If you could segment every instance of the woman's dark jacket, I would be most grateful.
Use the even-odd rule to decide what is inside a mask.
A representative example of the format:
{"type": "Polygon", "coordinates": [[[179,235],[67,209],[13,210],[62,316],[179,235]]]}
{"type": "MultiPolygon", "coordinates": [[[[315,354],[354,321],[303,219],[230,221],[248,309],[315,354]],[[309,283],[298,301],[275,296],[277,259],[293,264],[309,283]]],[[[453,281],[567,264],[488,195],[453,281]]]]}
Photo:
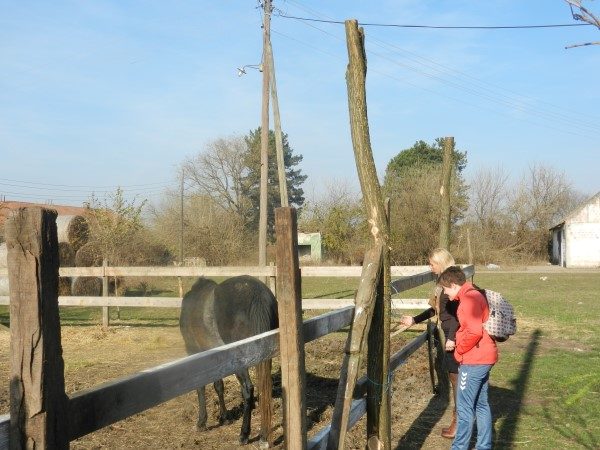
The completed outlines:
{"type": "MultiPolygon", "coordinates": [[[[447,341],[448,340],[456,341],[456,332],[459,326],[457,315],[458,302],[450,301],[449,297],[442,290],[439,301],[440,309],[440,325],[444,333],[447,341]]],[[[420,323],[436,315],[436,310],[432,307],[413,317],[415,323],[420,323]]]]}

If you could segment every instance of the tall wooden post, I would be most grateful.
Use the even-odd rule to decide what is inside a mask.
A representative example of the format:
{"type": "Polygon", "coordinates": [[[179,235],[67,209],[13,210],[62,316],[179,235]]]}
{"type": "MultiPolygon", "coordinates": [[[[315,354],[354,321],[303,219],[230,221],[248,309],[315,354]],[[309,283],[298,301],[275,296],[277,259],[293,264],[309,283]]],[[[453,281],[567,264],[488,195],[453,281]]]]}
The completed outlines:
{"type": "Polygon", "coordinates": [[[368,124],[365,81],[367,70],[363,29],[358,27],[357,20],[347,20],[345,24],[349,62],[346,74],[351,132],[356,164],[370,227],[370,231],[375,243],[383,245],[384,250],[381,282],[376,298],[376,303],[368,338],[368,375],[369,379],[367,405],[367,433],[371,442],[375,440],[386,449],[391,448],[390,407],[389,397],[390,393],[388,375],[390,351],[389,343],[391,300],[390,289],[389,230],[380,187],[371,149],[368,124]]]}
{"type": "Polygon", "coordinates": [[[270,74],[268,52],[270,37],[270,26],[271,0],[264,0],[263,39],[263,48],[262,67],[263,73],[262,96],[261,135],[261,156],[260,185],[259,220],[259,266],[265,266],[266,262],[268,202],[268,157],[269,135],[269,84],[270,74]]]}
{"type": "Polygon", "coordinates": [[[302,332],[301,277],[298,257],[296,209],[288,207],[282,207],[275,210],[277,241],[276,247],[277,255],[277,282],[279,322],[280,353],[283,399],[283,419],[285,446],[286,450],[305,449],[307,444],[306,431],[305,382],[305,365],[304,340],[302,332]]]}
{"type": "Polygon", "coordinates": [[[451,183],[451,177],[453,162],[454,137],[445,137],[443,143],[443,160],[442,177],[440,186],[441,208],[439,235],[439,246],[442,248],[449,249],[450,241],[451,219],[451,205],[450,201],[451,183]]]}
{"type": "Polygon", "coordinates": [[[6,221],[5,230],[8,254],[8,267],[10,291],[10,330],[11,336],[10,355],[10,449],[34,448],[44,449],[51,448],[64,449],[69,448],[67,425],[67,398],[64,387],[64,365],[62,357],[58,303],[59,258],[55,211],[38,208],[20,208],[6,221]]]}

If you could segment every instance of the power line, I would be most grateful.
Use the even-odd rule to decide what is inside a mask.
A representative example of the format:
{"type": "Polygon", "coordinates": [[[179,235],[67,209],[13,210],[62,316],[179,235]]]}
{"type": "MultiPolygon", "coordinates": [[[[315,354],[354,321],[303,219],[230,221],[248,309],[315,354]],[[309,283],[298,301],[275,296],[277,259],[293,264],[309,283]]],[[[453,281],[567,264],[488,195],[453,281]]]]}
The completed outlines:
{"type": "MultiPolygon", "coordinates": [[[[476,29],[487,30],[510,29],[525,29],[548,28],[574,27],[583,26],[590,26],[591,24],[585,23],[563,24],[522,25],[496,26],[448,26],[426,25],[402,24],[370,23],[364,23],[359,21],[359,25],[363,26],[384,27],[407,28],[434,29],[476,29]]],[[[345,21],[323,19],[319,19],[287,15],[280,12],[276,12],[276,16],[289,19],[314,22],[337,24],[344,24],[345,21]]]]}
{"type": "Polygon", "coordinates": [[[76,185],[58,184],[35,182],[23,180],[17,180],[4,178],[0,178],[0,181],[9,182],[32,185],[36,186],[53,187],[60,187],[71,188],[75,190],[79,188],[84,189],[109,189],[141,187],[160,186],[168,186],[173,184],[173,182],[164,182],[144,183],[140,184],[120,185],[76,185]]]}
{"type": "MultiPolygon", "coordinates": [[[[522,100],[527,98],[537,101],[539,100],[515,93],[513,94],[519,98],[511,98],[488,87],[473,85],[473,81],[483,85],[494,86],[493,84],[483,81],[464,73],[446,67],[428,59],[402,49],[396,46],[374,38],[377,45],[395,53],[400,53],[396,49],[414,55],[418,58],[429,62],[431,64],[425,64],[412,58],[408,59],[433,71],[434,73],[430,73],[418,67],[403,63],[373,51],[367,51],[367,53],[378,57],[445,84],[474,96],[482,97],[487,100],[542,119],[563,122],[575,130],[557,129],[559,131],[592,139],[597,139],[587,134],[578,133],[578,132],[598,134],[599,128],[595,122],[575,119],[563,113],[563,108],[544,102],[562,112],[547,111],[522,104],[522,100]],[[465,81],[454,75],[450,74],[456,81],[444,77],[435,73],[435,71],[444,75],[444,71],[454,72],[469,79],[465,81]],[[443,67],[443,71],[434,66],[443,67]]],[[[486,109],[503,115],[507,114],[479,105],[475,105],[464,100],[434,91],[375,69],[369,69],[391,78],[442,97],[445,97],[476,108],[486,109]]],[[[343,41],[344,39],[309,23],[301,22],[305,25],[315,29],[338,40],[343,41]]],[[[314,15],[324,17],[317,12],[309,9],[292,0],[287,0],[292,4],[314,15]]],[[[524,119],[518,120],[553,129],[555,128],[546,124],[524,119]]],[[[277,33],[311,47],[316,48],[282,33],[277,33]]],[[[499,89],[512,92],[500,87],[499,89]]]]}

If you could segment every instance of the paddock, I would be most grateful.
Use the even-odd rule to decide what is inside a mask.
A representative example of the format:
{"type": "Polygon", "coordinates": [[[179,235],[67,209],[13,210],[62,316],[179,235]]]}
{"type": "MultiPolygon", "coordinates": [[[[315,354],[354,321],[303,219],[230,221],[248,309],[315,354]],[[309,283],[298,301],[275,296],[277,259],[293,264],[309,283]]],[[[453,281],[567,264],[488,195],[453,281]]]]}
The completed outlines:
{"type": "MultiPolygon", "coordinates": [[[[68,432],[68,440],[74,440],[105,427],[116,427],[115,423],[186,393],[199,386],[235,372],[241,365],[252,366],[261,360],[277,355],[278,340],[284,341],[279,334],[278,329],[243,341],[150,368],[136,374],[127,376],[69,395],[67,389],[65,428],[68,432]]],[[[304,344],[335,332],[352,324],[354,307],[350,306],[306,320],[299,331],[304,344]]],[[[427,330],[411,341],[404,344],[392,357],[389,364],[390,374],[427,341],[429,349],[428,362],[433,371],[433,362],[431,350],[433,327],[428,325],[427,330]]],[[[367,400],[365,396],[368,379],[364,376],[357,380],[354,398],[351,403],[345,402],[347,424],[350,429],[366,411],[367,400]]],[[[376,259],[377,252],[368,253],[361,277],[361,282],[356,297],[357,304],[366,293],[371,295],[380,269],[376,259]]],[[[399,279],[394,285],[396,291],[416,286],[432,280],[432,273],[420,273],[399,279]]],[[[323,448],[335,425],[320,429],[308,442],[308,448],[323,448]]],[[[51,320],[41,315],[32,319],[41,323],[44,336],[50,341],[60,340],[60,335],[53,337],[51,320]]],[[[286,277],[287,259],[279,257],[278,277],[286,277]]],[[[7,443],[7,417],[3,417],[0,427],[3,443],[7,443]]],[[[52,218],[41,213],[23,216],[25,220],[42,218],[41,223],[52,218]]],[[[346,362],[337,372],[347,378],[349,370],[346,362]]],[[[288,290],[282,290],[278,298],[281,307],[282,298],[289,296],[288,290]]],[[[280,326],[292,330],[287,314],[286,319],[280,326]]],[[[23,327],[28,323],[19,315],[15,324],[24,322],[23,327]]],[[[290,430],[290,421],[286,422],[284,413],[284,428],[290,430]]],[[[344,337],[338,355],[344,354],[344,337]]],[[[62,381],[63,374],[60,369],[55,375],[62,381]]],[[[308,380],[310,371],[299,375],[308,380]]],[[[277,287],[285,286],[284,281],[277,280],[277,287]]],[[[306,436],[307,426],[303,424],[301,432],[306,436]]],[[[19,293],[15,298],[21,301],[25,294],[19,293]]],[[[323,397],[322,389],[317,388],[317,396],[323,397]]],[[[297,262],[297,248],[293,259],[297,262]]],[[[309,397],[305,392],[301,392],[302,397],[309,397]]],[[[296,273],[292,263],[291,273],[296,273]]],[[[285,381],[286,372],[281,370],[285,381]]],[[[301,343],[301,354],[305,346],[301,343]]],[[[48,401],[50,408],[55,404],[48,401]]],[[[35,272],[34,276],[44,277],[35,272]]],[[[286,346],[279,348],[282,353],[286,346]]],[[[292,238],[288,243],[294,244],[292,238]]],[[[39,313],[47,314],[46,310],[39,313]]],[[[11,389],[11,396],[15,395],[11,389]]]]}

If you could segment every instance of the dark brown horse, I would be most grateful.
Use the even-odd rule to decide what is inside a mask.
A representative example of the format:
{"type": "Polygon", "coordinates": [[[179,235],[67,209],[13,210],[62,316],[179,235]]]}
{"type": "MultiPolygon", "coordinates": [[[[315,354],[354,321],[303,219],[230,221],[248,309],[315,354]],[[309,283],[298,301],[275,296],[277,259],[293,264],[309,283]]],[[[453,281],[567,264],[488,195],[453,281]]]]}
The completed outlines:
{"type": "MultiPolygon", "coordinates": [[[[276,300],[268,287],[260,281],[249,276],[238,276],[226,280],[220,284],[205,278],[199,278],[183,298],[180,319],[180,328],[188,354],[194,354],[265,332],[278,327],[277,308],[276,300]]],[[[243,418],[239,441],[244,444],[248,442],[250,430],[251,411],[254,405],[254,388],[247,369],[244,369],[235,374],[241,385],[243,401],[243,418]]],[[[261,393],[266,389],[271,389],[271,360],[260,362],[256,369],[261,393]]],[[[219,424],[229,421],[228,413],[224,401],[224,387],[222,379],[213,383],[220,406],[219,424]]],[[[199,405],[198,429],[202,430],[206,429],[207,416],[205,394],[205,385],[197,390],[199,405]]],[[[265,438],[265,430],[261,430],[262,437],[265,438]]]]}

